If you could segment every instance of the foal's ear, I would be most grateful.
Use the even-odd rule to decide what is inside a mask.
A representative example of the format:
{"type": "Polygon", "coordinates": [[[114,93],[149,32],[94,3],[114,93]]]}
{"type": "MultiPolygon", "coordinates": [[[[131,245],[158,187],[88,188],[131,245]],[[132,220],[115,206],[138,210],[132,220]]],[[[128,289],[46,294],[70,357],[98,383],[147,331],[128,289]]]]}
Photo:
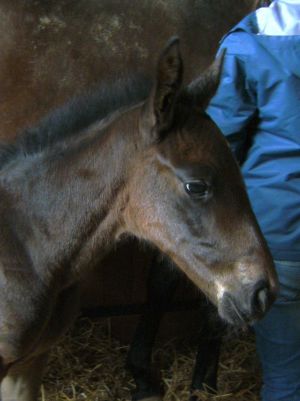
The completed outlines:
{"type": "Polygon", "coordinates": [[[218,88],[220,82],[222,71],[223,61],[224,63],[225,50],[222,50],[221,54],[218,57],[199,77],[190,83],[186,89],[188,95],[192,98],[193,104],[202,109],[205,109],[216,92],[218,88]]]}
{"type": "Polygon", "coordinates": [[[172,37],[169,41],[159,58],[157,65],[156,78],[147,106],[146,113],[147,128],[151,130],[158,137],[171,126],[173,119],[175,103],[181,87],[183,74],[183,65],[179,45],[179,41],[178,37],[172,37]]]}

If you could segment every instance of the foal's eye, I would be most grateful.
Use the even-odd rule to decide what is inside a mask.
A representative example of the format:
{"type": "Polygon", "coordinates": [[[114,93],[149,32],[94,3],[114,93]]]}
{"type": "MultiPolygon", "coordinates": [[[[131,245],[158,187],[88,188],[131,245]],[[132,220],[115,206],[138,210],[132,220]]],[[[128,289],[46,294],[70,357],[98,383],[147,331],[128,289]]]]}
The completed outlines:
{"type": "Polygon", "coordinates": [[[205,198],[209,193],[209,185],[203,180],[198,180],[200,181],[195,181],[189,182],[184,184],[185,191],[190,195],[194,197],[201,198],[205,198]]]}

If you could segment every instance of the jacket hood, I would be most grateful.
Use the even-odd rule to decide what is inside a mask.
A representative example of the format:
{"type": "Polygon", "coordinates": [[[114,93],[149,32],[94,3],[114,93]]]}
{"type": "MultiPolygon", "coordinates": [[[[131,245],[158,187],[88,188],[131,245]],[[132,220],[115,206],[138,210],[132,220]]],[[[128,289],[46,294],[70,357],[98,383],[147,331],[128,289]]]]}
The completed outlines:
{"type": "Polygon", "coordinates": [[[266,52],[268,52],[278,63],[282,64],[283,68],[292,74],[300,78],[300,35],[270,35],[260,34],[257,19],[257,11],[246,17],[239,23],[229,31],[225,37],[235,32],[242,31],[254,36],[257,46],[262,46],[266,52]]]}

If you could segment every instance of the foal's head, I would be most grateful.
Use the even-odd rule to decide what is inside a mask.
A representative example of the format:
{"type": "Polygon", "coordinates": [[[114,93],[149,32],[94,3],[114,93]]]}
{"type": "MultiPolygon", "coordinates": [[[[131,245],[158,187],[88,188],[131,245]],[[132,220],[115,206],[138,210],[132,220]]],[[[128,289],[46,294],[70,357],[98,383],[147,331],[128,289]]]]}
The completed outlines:
{"type": "Polygon", "coordinates": [[[156,82],[150,97],[144,105],[139,122],[139,131],[145,145],[139,157],[129,183],[129,199],[125,214],[126,229],[139,237],[150,241],[175,261],[179,268],[217,305],[220,315],[229,322],[239,324],[252,321],[262,316],[271,304],[276,292],[277,283],[271,257],[251,209],[240,172],[237,164],[226,141],[216,126],[205,113],[205,108],[218,86],[222,61],[218,60],[203,74],[187,87],[182,88],[182,80],[183,68],[177,39],[173,39],[166,48],[158,62],[156,82]]]}

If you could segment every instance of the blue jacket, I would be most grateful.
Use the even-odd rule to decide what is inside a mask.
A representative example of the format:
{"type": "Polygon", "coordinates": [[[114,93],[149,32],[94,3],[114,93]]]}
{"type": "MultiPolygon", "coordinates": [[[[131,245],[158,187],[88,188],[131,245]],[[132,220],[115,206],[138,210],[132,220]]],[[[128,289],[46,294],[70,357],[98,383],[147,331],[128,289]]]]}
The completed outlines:
{"type": "Polygon", "coordinates": [[[300,36],[276,36],[258,35],[255,14],[251,14],[235,27],[223,38],[220,49],[227,48],[225,59],[222,80],[219,88],[206,111],[228,139],[236,155],[242,162],[241,168],[253,209],[275,260],[300,261],[300,36]],[[253,118],[257,123],[248,141],[245,128],[253,118]]]}

